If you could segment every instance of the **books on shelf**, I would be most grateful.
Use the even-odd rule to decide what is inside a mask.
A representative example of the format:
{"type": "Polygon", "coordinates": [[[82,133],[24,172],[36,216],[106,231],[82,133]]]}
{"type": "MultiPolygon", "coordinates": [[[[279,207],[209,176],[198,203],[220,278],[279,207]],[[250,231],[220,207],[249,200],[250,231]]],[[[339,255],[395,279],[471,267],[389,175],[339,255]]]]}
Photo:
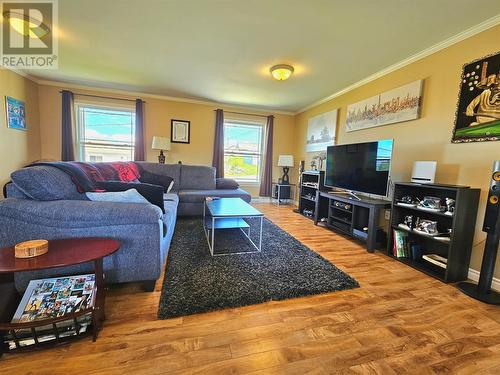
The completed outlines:
{"type": "MultiPolygon", "coordinates": [[[[95,303],[96,293],[95,274],[82,275],[34,280],[30,282],[10,323],[17,323],[34,322],[53,318],[62,317],[67,314],[74,313],[91,308],[95,303]]],[[[86,331],[92,320],[90,312],[75,319],[69,319],[53,324],[37,326],[35,330],[38,343],[55,339],[57,335],[60,338],[80,334],[86,331]]],[[[4,341],[12,348],[16,346],[16,341],[21,346],[33,345],[35,341],[31,329],[16,329],[13,334],[5,336],[4,341]]]]}
{"type": "Polygon", "coordinates": [[[409,237],[407,233],[403,231],[394,229],[393,255],[398,258],[411,258],[411,242],[409,241],[409,237]]]}

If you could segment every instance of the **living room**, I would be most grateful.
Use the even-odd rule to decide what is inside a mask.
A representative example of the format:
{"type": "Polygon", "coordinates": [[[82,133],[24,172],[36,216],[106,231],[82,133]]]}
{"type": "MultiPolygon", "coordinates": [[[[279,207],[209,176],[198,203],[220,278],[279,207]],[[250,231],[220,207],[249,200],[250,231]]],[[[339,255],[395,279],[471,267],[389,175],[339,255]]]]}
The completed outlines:
{"type": "MultiPolygon", "coordinates": [[[[212,2],[152,1],[146,10],[133,0],[121,2],[45,1],[58,10],[42,39],[57,29],[57,68],[13,66],[4,48],[0,70],[0,182],[6,194],[0,202],[1,333],[3,337],[0,373],[123,373],[347,373],[499,373],[500,332],[498,234],[495,172],[500,158],[499,40],[500,6],[487,1],[393,2],[382,5],[366,1],[351,4],[324,1],[212,2]],[[62,302],[56,281],[74,283],[74,301],[94,290],[94,305],[69,312],[75,323],[48,334],[42,327],[63,324],[64,315],[37,320],[13,320],[17,305],[36,310],[62,302]],[[378,146],[390,140],[389,166],[376,169],[382,177],[382,189],[371,189],[373,174],[363,172],[363,163],[338,163],[340,153],[378,146]],[[359,120],[372,107],[387,110],[399,95],[411,109],[386,122],[376,110],[359,120]],[[40,255],[19,260],[16,244],[39,239],[40,255]],[[317,123],[329,132],[325,142],[310,141],[317,123]],[[106,168],[116,162],[135,176],[128,178],[106,168]],[[27,302],[31,292],[55,299],[27,302]],[[398,235],[411,244],[399,254],[398,235]],[[360,175],[339,179],[337,169],[360,175]],[[115,177],[93,179],[108,172],[115,177]],[[488,93],[486,108],[480,101],[488,93]]],[[[2,1],[2,31],[14,27],[20,4],[2,1]]],[[[21,35],[30,40],[33,19],[22,17],[21,35]]]]}

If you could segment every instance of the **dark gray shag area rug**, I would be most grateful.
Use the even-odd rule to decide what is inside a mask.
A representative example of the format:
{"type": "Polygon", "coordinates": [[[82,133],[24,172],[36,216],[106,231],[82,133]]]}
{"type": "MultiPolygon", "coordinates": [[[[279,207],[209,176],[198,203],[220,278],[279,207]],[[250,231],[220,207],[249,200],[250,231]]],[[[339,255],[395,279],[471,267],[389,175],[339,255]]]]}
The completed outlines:
{"type": "MultiPolygon", "coordinates": [[[[170,249],[160,301],[158,318],[165,319],[204,312],[261,303],[273,300],[281,300],[360,287],[358,282],[268,220],[264,219],[262,253],[217,256],[211,257],[203,228],[201,219],[186,219],[180,218],[177,222],[175,232],[170,249]]],[[[216,253],[254,251],[249,242],[238,229],[216,231],[216,253]]],[[[258,238],[257,221],[252,220],[251,238],[257,243],[258,238]]]]}

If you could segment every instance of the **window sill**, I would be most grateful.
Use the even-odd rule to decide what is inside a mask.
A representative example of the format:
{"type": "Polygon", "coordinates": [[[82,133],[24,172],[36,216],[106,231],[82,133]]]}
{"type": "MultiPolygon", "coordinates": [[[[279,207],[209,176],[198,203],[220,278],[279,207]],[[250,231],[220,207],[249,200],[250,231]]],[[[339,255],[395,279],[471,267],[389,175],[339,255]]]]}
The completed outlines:
{"type": "Polygon", "coordinates": [[[259,182],[252,182],[244,181],[234,180],[241,186],[260,186],[261,183],[259,182]]]}

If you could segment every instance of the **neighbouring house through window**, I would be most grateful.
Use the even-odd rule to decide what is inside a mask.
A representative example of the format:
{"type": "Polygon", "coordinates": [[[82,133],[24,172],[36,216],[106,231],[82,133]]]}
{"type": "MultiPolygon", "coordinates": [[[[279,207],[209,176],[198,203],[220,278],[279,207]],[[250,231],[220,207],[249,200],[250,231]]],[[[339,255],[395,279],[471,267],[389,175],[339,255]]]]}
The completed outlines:
{"type": "Polygon", "coordinates": [[[76,104],[76,116],[77,133],[78,155],[80,161],[93,162],[129,161],[134,159],[135,127],[135,108],[105,106],[90,104],[76,104]]]}
{"type": "Polygon", "coordinates": [[[225,119],[224,124],[224,177],[233,178],[240,182],[259,183],[261,173],[263,154],[263,143],[264,123],[225,119]]]}

